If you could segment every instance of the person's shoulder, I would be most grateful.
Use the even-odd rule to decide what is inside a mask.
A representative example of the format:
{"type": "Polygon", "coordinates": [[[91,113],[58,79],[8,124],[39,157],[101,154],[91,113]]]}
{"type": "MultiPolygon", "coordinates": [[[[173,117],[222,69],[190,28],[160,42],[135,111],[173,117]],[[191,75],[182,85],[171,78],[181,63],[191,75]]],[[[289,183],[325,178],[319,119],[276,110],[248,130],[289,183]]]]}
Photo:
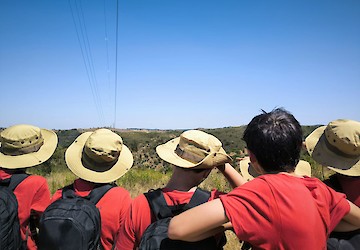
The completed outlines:
{"type": "Polygon", "coordinates": [[[122,187],[118,186],[116,186],[112,187],[109,191],[110,193],[110,191],[117,194],[121,193],[125,194],[129,194],[129,191],[126,189],[122,187]]]}
{"type": "Polygon", "coordinates": [[[26,182],[26,185],[30,185],[43,186],[41,185],[45,184],[47,185],[47,181],[45,177],[37,175],[30,175],[23,181],[25,185],[26,182]]]}
{"type": "Polygon", "coordinates": [[[136,213],[138,212],[135,212],[140,210],[143,211],[146,209],[150,210],[150,206],[147,200],[147,199],[143,193],[141,194],[140,194],[133,199],[131,203],[131,210],[136,213]]]}
{"type": "Polygon", "coordinates": [[[60,199],[62,196],[62,189],[59,189],[56,191],[55,192],[51,198],[51,203],[55,201],[60,199]]]}

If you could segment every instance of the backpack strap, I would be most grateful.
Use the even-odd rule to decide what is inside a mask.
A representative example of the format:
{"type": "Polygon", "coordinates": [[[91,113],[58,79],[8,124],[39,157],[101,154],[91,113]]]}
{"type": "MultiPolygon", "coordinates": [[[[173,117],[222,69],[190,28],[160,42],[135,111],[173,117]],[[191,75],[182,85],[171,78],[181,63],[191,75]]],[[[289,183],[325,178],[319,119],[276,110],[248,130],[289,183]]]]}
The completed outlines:
{"type": "MultiPolygon", "coordinates": [[[[107,192],[112,188],[115,186],[110,184],[106,184],[94,188],[90,193],[88,196],[83,197],[81,197],[89,200],[95,204],[97,204],[97,203],[105,194],[107,192]]],[[[79,197],[76,193],[75,193],[73,184],[72,184],[63,188],[62,193],[62,197],[63,199],[79,197]]]]}
{"type": "Polygon", "coordinates": [[[100,199],[112,188],[114,187],[114,186],[110,184],[106,184],[99,187],[94,188],[90,193],[89,196],[89,200],[93,202],[95,204],[97,204],[100,199]]]}
{"type": "Polygon", "coordinates": [[[9,186],[8,186],[13,192],[17,186],[25,179],[30,175],[24,173],[22,174],[15,174],[11,176],[9,186]]]}
{"type": "Polygon", "coordinates": [[[174,211],[180,211],[178,210],[184,211],[188,209],[192,208],[208,201],[210,197],[210,192],[204,190],[199,188],[197,188],[192,197],[188,203],[184,205],[182,204],[173,206],[169,206],[166,202],[165,198],[161,189],[158,189],[144,193],[145,196],[150,206],[151,210],[155,216],[157,220],[164,218],[171,217],[175,216],[174,211]]]}
{"type": "Polygon", "coordinates": [[[184,211],[191,208],[195,207],[208,201],[211,195],[212,194],[208,191],[204,190],[200,188],[197,188],[194,193],[191,199],[188,204],[185,205],[184,210],[184,211]]]}
{"type": "Polygon", "coordinates": [[[151,210],[155,216],[157,220],[168,217],[172,217],[173,215],[171,210],[168,206],[166,202],[165,198],[161,189],[155,189],[157,190],[153,190],[143,194],[145,195],[145,196],[148,201],[151,210]]]}

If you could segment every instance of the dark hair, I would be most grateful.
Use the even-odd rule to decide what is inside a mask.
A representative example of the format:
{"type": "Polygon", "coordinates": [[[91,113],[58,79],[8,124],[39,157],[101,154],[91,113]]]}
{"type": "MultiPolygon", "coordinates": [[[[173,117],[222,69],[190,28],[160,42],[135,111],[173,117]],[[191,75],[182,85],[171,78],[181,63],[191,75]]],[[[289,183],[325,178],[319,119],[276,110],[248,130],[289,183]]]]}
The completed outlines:
{"type": "Polygon", "coordinates": [[[247,147],[256,157],[258,162],[265,172],[279,172],[284,171],[288,172],[293,171],[299,160],[303,136],[301,127],[299,123],[292,114],[282,108],[277,108],[268,113],[264,111],[259,115],[254,117],[245,129],[243,138],[247,145],[247,147]]]}

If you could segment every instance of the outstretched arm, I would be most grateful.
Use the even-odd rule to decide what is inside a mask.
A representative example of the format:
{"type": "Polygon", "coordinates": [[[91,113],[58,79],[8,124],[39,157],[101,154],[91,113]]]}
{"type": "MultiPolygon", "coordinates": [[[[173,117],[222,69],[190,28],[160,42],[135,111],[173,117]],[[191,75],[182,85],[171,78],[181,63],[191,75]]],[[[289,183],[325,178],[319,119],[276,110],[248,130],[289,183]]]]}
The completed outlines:
{"type": "Polygon", "coordinates": [[[232,187],[233,188],[235,188],[242,185],[247,182],[245,178],[237,171],[235,170],[231,164],[227,163],[223,164],[225,165],[221,165],[217,167],[218,169],[224,176],[228,181],[232,187]]]}
{"type": "Polygon", "coordinates": [[[352,202],[348,201],[350,205],[350,210],[348,214],[347,213],[333,231],[342,232],[352,231],[355,230],[360,229],[360,208],[353,204],[352,202]]]}
{"type": "Polygon", "coordinates": [[[223,206],[219,198],[209,202],[208,202],[188,210],[172,218],[168,230],[168,237],[175,240],[194,241],[198,241],[206,238],[228,229],[232,228],[231,224],[225,214],[223,206]]]}

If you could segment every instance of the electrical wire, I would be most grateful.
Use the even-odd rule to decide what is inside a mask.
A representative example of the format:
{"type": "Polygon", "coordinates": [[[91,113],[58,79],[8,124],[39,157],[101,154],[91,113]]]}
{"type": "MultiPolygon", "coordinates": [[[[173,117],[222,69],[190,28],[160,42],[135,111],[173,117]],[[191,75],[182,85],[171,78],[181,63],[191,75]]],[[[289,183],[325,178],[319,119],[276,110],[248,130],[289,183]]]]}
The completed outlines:
{"type": "Polygon", "coordinates": [[[114,95],[115,93],[114,99],[115,97],[114,104],[114,123],[113,127],[115,128],[116,126],[117,108],[117,80],[118,62],[118,28],[119,10],[119,0],[117,0],[116,13],[116,34],[115,59],[115,88],[114,95]]]}
{"type": "Polygon", "coordinates": [[[76,0],[74,4],[76,11],[74,15],[74,9],[71,4],[71,0],[68,0],[77,36],[78,41],[80,46],[81,53],[86,71],[93,98],[98,115],[101,123],[104,124],[104,115],[101,103],[101,100],[97,86],[97,82],[94,65],[92,56],[91,52],[90,43],[87,35],[87,31],[81,1],[79,5],[78,5],[76,0]],[[76,18],[75,16],[76,13],[76,18]]]}

